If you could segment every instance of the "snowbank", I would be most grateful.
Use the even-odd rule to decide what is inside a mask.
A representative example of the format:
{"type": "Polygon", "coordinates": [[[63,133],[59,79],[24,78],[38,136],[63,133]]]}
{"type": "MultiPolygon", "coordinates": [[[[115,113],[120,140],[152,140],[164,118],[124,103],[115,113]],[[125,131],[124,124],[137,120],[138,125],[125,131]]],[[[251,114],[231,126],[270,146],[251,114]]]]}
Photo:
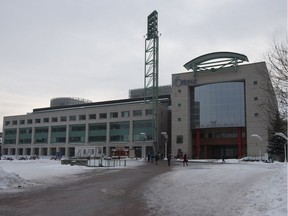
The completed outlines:
{"type": "MultiPolygon", "coordinates": [[[[40,159],[38,160],[15,160],[11,161],[5,160],[0,160],[0,192],[14,192],[18,188],[25,188],[39,185],[48,184],[60,183],[64,180],[70,180],[77,179],[76,174],[84,173],[88,171],[95,170],[99,170],[99,172],[104,169],[112,169],[110,168],[91,167],[79,166],[61,165],[61,161],[57,160],[58,161],[47,159],[40,159]]],[[[143,164],[143,161],[133,160],[127,160],[127,167],[135,167],[143,164]]],[[[122,169],[126,167],[119,167],[116,169],[122,169]]],[[[111,168],[114,170],[116,168],[111,168]]]]}
{"type": "Polygon", "coordinates": [[[0,167],[0,190],[6,189],[9,188],[17,188],[22,187],[22,185],[26,184],[26,183],[25,179],[22,178],[18,175],[14,173],[9,173],[4,171],[3,168],[0,167]]]}

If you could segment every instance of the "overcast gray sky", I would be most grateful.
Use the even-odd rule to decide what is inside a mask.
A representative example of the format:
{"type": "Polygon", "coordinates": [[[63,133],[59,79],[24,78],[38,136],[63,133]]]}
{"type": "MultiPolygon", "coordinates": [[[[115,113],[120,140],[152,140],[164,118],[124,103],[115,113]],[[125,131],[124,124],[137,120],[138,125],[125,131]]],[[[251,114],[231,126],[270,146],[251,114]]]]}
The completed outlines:
{"type": "Polygon", "coordinates": [[[159,85],[171,84],[171,74],[186,71],[183,65],[194,58],[207,53],[219,51],[229,51],[241,53],[247,55],[250,62],[264,61],[267,53],[275,40],[284,40],[287,32],[287,0],[156,0],[28,0],[0,0],[0,101],[0,132],[2,128],[3,116],[20,115],[30,112],[35,108],[48,107],[52,98],[59,97],[79,97],[95,101],[102,101],[127,98],[129,89],[144,88],[144,37],[146,33],[147,17],[153,10],[157,10],[159,16],[160,46],[159,85]]]}

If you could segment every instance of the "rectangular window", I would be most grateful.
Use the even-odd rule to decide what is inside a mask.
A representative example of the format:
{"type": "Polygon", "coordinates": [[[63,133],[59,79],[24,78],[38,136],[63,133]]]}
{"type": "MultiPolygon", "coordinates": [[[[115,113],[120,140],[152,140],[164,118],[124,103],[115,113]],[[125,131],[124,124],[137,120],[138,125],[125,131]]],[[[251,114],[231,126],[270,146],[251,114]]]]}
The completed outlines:
{"type": "Polygon", "coordinates": [[[5,132],[5,136],[10,135],[16,135],[17,132],[16,129],[6,129],[5,132]]]}
{"type": "Polygon", "coordinates": [[[146,116],[151,115],[153,114],[153,110],[151,109],[146,109],[145,112],[146,116]]]}
{"type": "Polygon", "coordinates": [[[67,121],[67,117],[65,116],[61,116],[60,119],[61,122],[66,122],[67,121]]]}
{"type": "Polygon", "coordinates": [[[20,128],[19,131],[19,144],[31,144],[32,138],[32,128],[20,128]]]}
{"type": "Polygon", "coordinates": [[[27,124],[32,124],[33,123],[32,119],[28,119],[27,122],[27,124]]]}
{"type": "Polygon", "coordinates": [[[40,118],[36,118],[38,119],[35,119],[35,123],[41,123],[41,119],[40,118]]]}
{"type": "Polygon", "coordinates": [[[37,127],[35,128],[34,139],[34,143],[42,144],[47,143],[48,139],[48,127],[37,127]]]}
{"type": "Polygon", "coordinates": [[[254,97],[254,101],[258,101],[258,97],[254,97]]]}
{"type": "Polygon", "coordinates": [[[141,116],[142,116],[142,110],[135,110],[134,109],[133,114],[134,117],[141,116]]]}
{"type": "Polygon", "coordinates": [[[70,126],[70,131],[85,131],[85,125],[72,125],[74,126],[70,126]]]}
{"type": "Polygon", "coordinates": [[[257,81],[253,81],[253,84],[256,85],[259,83],[257,81]]]}
{"type": "Polygon", "coordinates": [[[25,124],[25,120],[20,120],[20,124],[22,125],[25,124]]]}
{"type": "Polygon", "coordinates": [[[49,118],[43,118],[43,122],[45,123],[49,123],[49,118]]]}
{"type": "Polygon", "coordinates": [[[5,126],[6,126],[10,125],[10,121],[5,121],[5,126]]]}
{"type": "Polygon", "coordinates": [[[89,124],[88,137],[88,142],[106,142],[106,133],[107,127],[106,123],[100,123],[96,124],[89,124]]]}
{"type": "Polygon", "coordinates": [[[110,141],[113,142],[129,141],[130,123],[129,121],[125,122],[116,122],[110,123],[110,141]]]}
{"type": "Polygon", "coordinates": [[[70,125],[69,128],[69,142],[72,143],[78,142],[79,143],[85,143],[85,132],[86,128],[85,124],[81,125],[70,125]]]}
{"type": "Polygon", "coordinates": [[[254,113],[254,117],[258,117],[259,115],[259,113],[254,113]]]}
{"type": "Polygon", "coordinates": [[[96,119],[96,114],[89,114],[89,119],[92,120],[96,119]]]}
{"type": "Polygon", "coordinates": [[[121,113],[121,117],[129,117],[130,116],[130,112],[128,111],[122,111],[121,113]]]}
{"type": "Polygon", "coordinates": [[[118,118],[118,112],[111,112],[110,114],[110,118],[118,118]]]}
{"type": "Polygon", "coordinates": [[[153,125],[152,120],[136,120],[138,121],[133,121],[133,140],[136,141],[143,141],[152,140],[153,138],[153,125]]]}
{"type": "Polygon", "coordinates": [[[76,116],[75,115],[71,115],[70,117],[69,115],[69,120],[72,121],[76,121],[76,116]]]}
{"type": "Polygon", "coordinates": [[[5,129],[4,132],[5,136],[5,140],[3,140],[3,144],[16,144],[16,140],[17,130],[15,129],[5,129]]]}
{"type": "Polygon", "coordinates": [[[79,115],[79,120],[86,120],[86,115],[79,115]]]}
{"type": "Polygon", "coordinates": [[[58,122],[58,118],[56,117],[52,117],[52,122],[58,122]]]}
{"type": "Polygon", "coordinates": [[[65,132],[66,134],[66,126],[54,126],[56,127],[52,127],[51,129],[52,133],[56,132],[54,133],[59,132],[65,132]]]}
{"type": "Polygon", "coordinates": [[[17,120],[13,120],[12,123],[12,125],[17,125],[17,120]]]}
{"type": "Polygon", "coordinates": [[[39,128],[35,128],[35,134],[40,133],[48,133],[48,127],[43,127],[39,128]]]}
{"type": "Polygon", "coordinates": [[[100,119],[106,119],[107,117],[107,113],[100,113],[99,116],[100,119]]]}
{"type": "Polygon", "coordinates": [[[178,144],[182,144],[183,142],[183,135],[177,135],[176,138],[176,143],[178,144]]]}
{"type": "Polygon", "coordinates": [[[64,125],[62,126],[52,126],[51,129],[51,143],[65,143],[66,141],[66,126],[64,125]]]}

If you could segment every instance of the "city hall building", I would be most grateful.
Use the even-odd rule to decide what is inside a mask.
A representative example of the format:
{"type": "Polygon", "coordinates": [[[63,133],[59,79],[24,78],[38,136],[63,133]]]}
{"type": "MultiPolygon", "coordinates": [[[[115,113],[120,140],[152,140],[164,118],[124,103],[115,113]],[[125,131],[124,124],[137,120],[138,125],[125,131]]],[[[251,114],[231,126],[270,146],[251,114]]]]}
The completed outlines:
{"type": "Polygon", "coordinates": [[[154,117],[151,103],[145,103],[143,95],[143,89],[131,90],[129,99],[100,102],[94,102],[68,98],[57,98],[51,101],[50,107],[35,109],[30,113],[24,115],[6,116],[3,120],[3,139],[1,151],[3,155],[38,155],[51,156],[60,153],[66,156],[90,156],[104,154],[108,156],[145,157],[151,153],[159,152],[164,154],[166,145],[171,155],[180,157],[185,154],[190,158],[208,159],[213,158],[241,158],[245,156],[257,156],[266,152],[268,134],[267,129],[269,125],[268,116],[259,105],[270,101],[277,107],[274,94],[268,94],[263,86],[272,88],[265,62],[247,63],[248,59],[245,55],[229,52],[216,52],[197,57],[184,65],[186,72],[172,74],[172,86],[159,87],[159,102],[157,106],[157,127],[153,126],[154,117]],[[163,132],[168,133],[168,141],[162,136],[163,132]],[[257,134],[263,140],[257,140],[253,134],[257,134]]]}
{"type": "Polygon", "coordinates": [[[272,106],[277,108],[277,105],[273,89],[269,95],[267,90],[272,88],[265,62],[254,63],[250,64],[239,64],[248,61],[247,57],[241,54],[228,52],[218,52],[204,55],[196,58],[188,62],[183,66],[191,72],[178,73],[172,75],[172,92],[171,96],[172,104],[172,153],[175,155],[182,155],[186,153],[191,158],[241,158],[244,156],[257,156],[266,153],[268,134],[269,119],[267,114],[260,105],[272,106]]]}

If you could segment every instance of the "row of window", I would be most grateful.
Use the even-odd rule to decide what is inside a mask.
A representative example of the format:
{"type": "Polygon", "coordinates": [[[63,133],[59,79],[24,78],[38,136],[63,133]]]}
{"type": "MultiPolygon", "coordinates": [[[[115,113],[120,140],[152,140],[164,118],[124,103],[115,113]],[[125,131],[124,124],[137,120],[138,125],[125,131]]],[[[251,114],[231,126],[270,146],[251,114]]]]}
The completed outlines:
{"type": "MultiPolygon", "coordinates": [[[[88,129],[88,133],[87,142],[107,142],[107,133],[108,123],[95,123],[93,124],[89,124],[87,129],[85,124],[73,125],[68,126],[64,125],[58,126],[51,126],[50,143],[66,143],[66,139],[70,143],[85,143],[86,137],[86,130],[88,129]],[[65,132],[69,130],[69,135],[65,132]]],[[[4,144],[16,144],[17,138],[19,144],[31,144],[34,137],[34,144],[48,143],[49,127],[34,127],[34,136],[33,135],[33,128],[20,128],[18,136],[17,135],[17,129],[5,129],[4,132],[5,137],[4,144]]],[[[126,141],[130,141],[130,121],[125,121],[123,122],[113,122],[109,123],[110,128],[109,133],[109,138],[110,142],[126,141]]],[[[133,141],[143,141],[147,139],[152,140],[152,133],[153,129],[152,124],[152,120],[140,120],[136,121],[133,121],[133,141]],[[146,138],[141,134],[146,133],[146,138]]]]}
{"type": "MultiPolygon", "coordinates": [[[[50,117],[52,118],[45,117],[41,119],[42,118],[36,118],[34,119],[34,123],[41,123],[58,122],[75,121],[77,120],[77,116],[75,115],[70,115],[71,116],[50,117]]],[[[10,121],[10,120],[5,121],[5,126],[14,125],[18,125],[33,124],[33,119],[29,119],[25,120],[21,120],[14,120],[10,121]]],[[[130,111],[121,111],[120,113],[118,112],[110,112],[109,115],[110,118],[116,118],[120,117],[125,118],[130,117],[130,111]]],[[[90,119],[88,120],[93,120],[97,119],[97,114],[91,114],[85,115],[87,114],[82,114],[78,116],[78,121],[90,119]]],[[[139,117],[143,116],[143,111],[141,110],[134,110],[132,111],[133,117],[139,117]]],[[[99,113],[98,116],[99,119],[106,119],[108,118],[108,114],[106,113],[99,113]]],[[[152,109],[146,109],[145,111],[145,115],[148,116],[148,115],[152,115],[153,113],[152,109]]]]}

